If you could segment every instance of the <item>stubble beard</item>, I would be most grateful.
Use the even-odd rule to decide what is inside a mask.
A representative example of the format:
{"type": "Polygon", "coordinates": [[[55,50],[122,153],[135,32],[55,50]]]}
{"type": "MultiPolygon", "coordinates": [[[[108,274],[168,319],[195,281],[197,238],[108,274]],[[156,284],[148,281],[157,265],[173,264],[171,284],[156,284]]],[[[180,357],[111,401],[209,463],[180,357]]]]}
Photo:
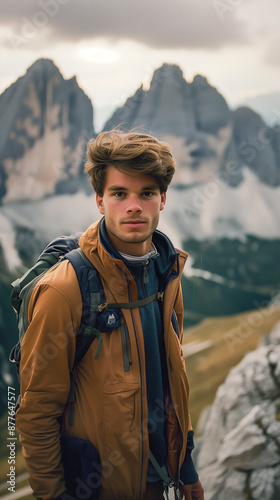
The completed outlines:
{"type": "Polygon", "coordinates": [[[145,242],[151,238],[158,225],[159,219],[159,215],[153,219],[151,223],[150,231],[145,234],[137,234],[136,230],[134,235],[133,230],[128,236],[120,230],[118,230],[113,220],[106,221],[105,217],[105,224],[107,232],[109,237],[111,235],[119,241],[128,245],[131,244],[140,244],[145,242]]]}

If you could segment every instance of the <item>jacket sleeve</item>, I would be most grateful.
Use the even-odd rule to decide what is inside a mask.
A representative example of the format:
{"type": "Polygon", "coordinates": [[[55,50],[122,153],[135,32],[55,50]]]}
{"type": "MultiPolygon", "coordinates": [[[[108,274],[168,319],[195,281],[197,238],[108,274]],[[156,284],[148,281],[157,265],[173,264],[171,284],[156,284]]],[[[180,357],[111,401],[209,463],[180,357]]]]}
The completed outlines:
{"type": "Polygon", "coordinates": [[[73,363],[75,352],[75,324],[76,320],[72,315],[73,307],[61,292],[48,285],[43,285],[33,291],[29,306],[29,325],[22,343],[20,368],[21,390],[21,403],[16,415],[16,421],[26,466],[30,479],[30,484],[36,498],[44,500],[57,497],[65,491],[59,434],[60,430],[60,418],[63,413],[68,397],[70,382],[70,370],[73,363]]]}
{"type": "MultiPolygon", "coordinates": [[[[177,295],[175,300],[174,307],[176,313],[178,325],[179,333],[179,339],[181,344],[182,344],[183,336],[183,322],[184,310],[183,299],[182,288],[180,284],[177,295]]],[[[190,432],[193,430],[191,421],[191,417],[189,414],[189,424],[188,428],[190,432]]]]}
{"type": "Polygon", "coordinates": [[[191,455],[193,448],[194,450],[194,445],[193,438],[194,432],[189,430],[187,440],[187,445],[185,458],[180,471],[180,480],[181,480],[183,484],[192,484],[198,481],[198,475],[194,464],[191,455]]]}

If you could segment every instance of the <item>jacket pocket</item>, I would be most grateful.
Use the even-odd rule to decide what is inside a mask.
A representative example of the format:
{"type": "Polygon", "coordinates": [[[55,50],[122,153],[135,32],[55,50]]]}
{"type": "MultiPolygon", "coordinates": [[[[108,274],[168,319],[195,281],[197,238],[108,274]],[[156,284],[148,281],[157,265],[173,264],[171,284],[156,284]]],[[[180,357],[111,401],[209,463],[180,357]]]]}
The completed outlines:
{"type": "Polygon", "coordinates": [[[129,345],[129,339],[127,327],[125,323],[121,323],[121,331],[122,349],[123,355],[124,371],[127,372],[130,370],[131,360],[130,362],[129,345]]]}
{"type": "Polygon", "coordinates": [[[121,451],[124,446],[124,442],[123,437],[133,432],[136,420],[138,420],[140,414],[139,407],[139,392],[140,386],[136,383],[120,382],[104,386],[103,391],[103,416],[104,434],[107,457],[112,451],[117,450],[121,451]]]}

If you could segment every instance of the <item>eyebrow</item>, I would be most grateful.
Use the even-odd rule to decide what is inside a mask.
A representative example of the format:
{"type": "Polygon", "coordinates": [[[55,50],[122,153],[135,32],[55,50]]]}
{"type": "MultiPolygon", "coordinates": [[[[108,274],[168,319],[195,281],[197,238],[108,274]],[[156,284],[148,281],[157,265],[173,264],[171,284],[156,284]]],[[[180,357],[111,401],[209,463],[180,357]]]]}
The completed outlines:
{"type": "MultiPolygon", "coordinates": [[[[115,185],[108,187],[109,192],[110,191],[127,191],[128,189],[126,187],[115,185]]],[[[143,187],[141,191],[149,191],[147,190],[154,191],[159,190],[159,186],[157,184],[153,184],[148,186],[143,187]]]]}

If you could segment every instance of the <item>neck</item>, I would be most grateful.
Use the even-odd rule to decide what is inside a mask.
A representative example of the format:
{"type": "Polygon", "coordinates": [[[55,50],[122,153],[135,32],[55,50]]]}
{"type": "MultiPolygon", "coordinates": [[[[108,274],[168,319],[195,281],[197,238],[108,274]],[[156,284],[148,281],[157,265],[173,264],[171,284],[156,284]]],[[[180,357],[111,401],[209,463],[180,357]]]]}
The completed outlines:
{"type": "Polygon", "coordinates": [[[138,256],[125,253],[121,252],[119,252],[123,258],[129,261],[134,262],[140,262],[144,261],[146,262],[151,258],[157,255],[158,255],[157,249],[156,248],[153,242],[152,241],[150,251],[144,255],[142,256],[138,256]]]}

